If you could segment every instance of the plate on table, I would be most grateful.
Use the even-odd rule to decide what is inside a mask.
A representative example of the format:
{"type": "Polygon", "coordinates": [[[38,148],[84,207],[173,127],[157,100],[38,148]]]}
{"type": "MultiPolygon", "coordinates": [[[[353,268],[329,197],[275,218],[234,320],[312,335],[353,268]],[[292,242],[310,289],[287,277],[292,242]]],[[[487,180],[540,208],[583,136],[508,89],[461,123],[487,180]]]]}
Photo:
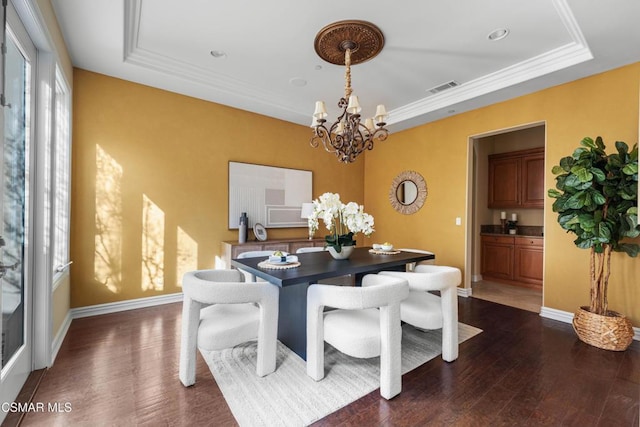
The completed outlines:
{"type": "Polygon", "coordinates": [[[298,257],[294,255],[289,255],[281,257],[275,256],[270,256],[268,260],[269,264],[280,265],[285,265],[292,264],[298,262],[298,257]]]}

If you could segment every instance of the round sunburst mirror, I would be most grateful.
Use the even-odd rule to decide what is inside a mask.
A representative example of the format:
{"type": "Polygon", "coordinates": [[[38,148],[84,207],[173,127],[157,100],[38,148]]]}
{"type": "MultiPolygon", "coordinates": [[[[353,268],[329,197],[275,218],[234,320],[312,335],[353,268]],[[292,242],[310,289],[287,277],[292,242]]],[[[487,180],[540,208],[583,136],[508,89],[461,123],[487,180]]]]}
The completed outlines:
{"type": "Polygon", "coordinates": [[[403,171],[396,176],[393,181],[389,191],[389,199],[393,208],[400,213],[407,215],[417,212],[425,203],[427,196],[427,187],[426,182],[422,176],[418,172],[412,171],[403,171]]]}

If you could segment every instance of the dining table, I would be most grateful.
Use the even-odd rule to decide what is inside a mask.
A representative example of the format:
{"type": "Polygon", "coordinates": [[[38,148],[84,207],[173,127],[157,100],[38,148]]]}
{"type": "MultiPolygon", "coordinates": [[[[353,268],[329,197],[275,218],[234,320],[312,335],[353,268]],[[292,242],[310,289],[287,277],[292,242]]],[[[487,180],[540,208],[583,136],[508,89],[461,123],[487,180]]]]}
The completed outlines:
{"type": "MultiPolygon", "coordinates": [[[[307,288],[311,285],[323,279],[333,278],[348,275],[355,275],[354,284],[359,286],[364,275],[377,273],[381,271],[404,271],[406,264],[435,259],[435,254],[404,251],[375,251],[368,247],[356,247],[348,259],[335,260],[328,251],[321,251],[296,254],[299,265],[292,268],[265,268],[263,263],[268,257],[259,257],[235,259],[231,259],[231,266],[246,271],[280,288],[279,297],[278,335],[280,341],[304,360],[306,359],[307,288]]],[[[323,284],[329,281],[323,280],[323,284]]]]}

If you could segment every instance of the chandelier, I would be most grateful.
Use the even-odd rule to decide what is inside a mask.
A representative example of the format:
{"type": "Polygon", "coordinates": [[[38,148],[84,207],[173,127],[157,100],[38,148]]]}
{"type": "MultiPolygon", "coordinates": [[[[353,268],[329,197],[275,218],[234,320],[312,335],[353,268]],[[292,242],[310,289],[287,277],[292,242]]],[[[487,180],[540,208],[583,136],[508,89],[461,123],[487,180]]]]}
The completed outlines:
{"type": "Polygon", "coordinates": [[[345,93],[338,103],[341,113],[333,124],[329,124],[326,119],[328,115],[323,101],[316,101],[312,123],[313,135],[309,144],[316,149],[321,143],[327,152],[335,154],[340,162],[351,163],[364,151],[373,149],[374,140],[384,141],[388,135],[385,122],[387,113],[383,104],[378,105],[374,116],[361,122],[361,109],[358,98],[351,90],[351,66],[373,58],[380,52],[384,44],[383,33],[373,24],[363,21],[348,20],[336,22],[325,27],[315,37],[315,51],[324,60],[337,65],[345,64],[345,93]]]}

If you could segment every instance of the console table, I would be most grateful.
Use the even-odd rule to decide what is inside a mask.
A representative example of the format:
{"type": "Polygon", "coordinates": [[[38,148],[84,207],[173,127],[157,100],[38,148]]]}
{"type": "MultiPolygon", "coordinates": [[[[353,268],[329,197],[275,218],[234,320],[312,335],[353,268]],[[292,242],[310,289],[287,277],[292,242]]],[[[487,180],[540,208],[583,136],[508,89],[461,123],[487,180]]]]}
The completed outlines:
{"type": "Polygon", "coordinates": [[[237,241],[222,241],[222,250],[223,258],[226,268],[231,268],[231,259],[237,258],[240,253],[251,251],[261,251],[265,250],[274,251],[282,251],[294,254],[299,248],[308,247],[323,247],[325,243],[324,238],[312,239],[311,240],[306,237],[302,238],[277,239],[262,241],[255,240],[244,243],[240,243],[237,241]]]}

